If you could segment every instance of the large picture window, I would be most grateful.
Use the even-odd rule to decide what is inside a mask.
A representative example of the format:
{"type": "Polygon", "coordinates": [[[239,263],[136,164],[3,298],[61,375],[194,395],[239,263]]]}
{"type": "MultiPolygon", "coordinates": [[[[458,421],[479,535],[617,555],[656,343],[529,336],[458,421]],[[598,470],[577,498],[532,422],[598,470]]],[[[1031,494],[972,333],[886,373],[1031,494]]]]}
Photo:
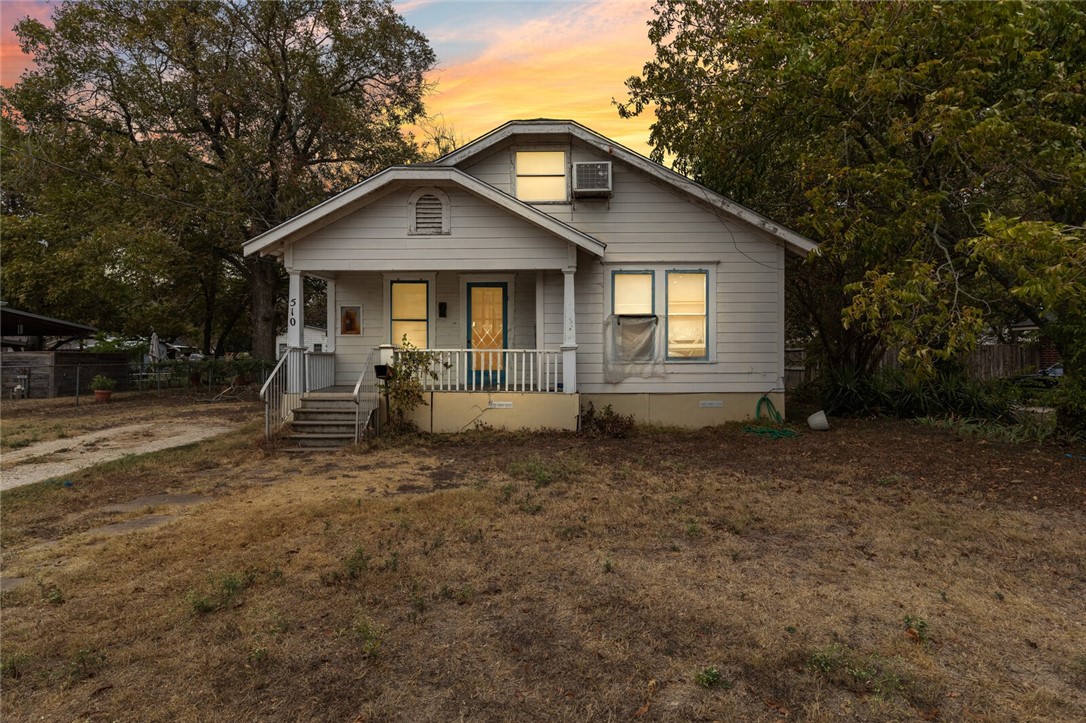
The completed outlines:
{"type": "Polygon", "coordinates": [[[515,153],[516,198],[528,202],[564,202],[568,200],[566,172],[566,155],[564,151],[523,151],[515,153]]]}
{"type": "Polygon", "coordinates": [[[708,329],[708,272],[703,270],[689,271],[666,271],[667,315],[667,359],[708,359],[707,333],[708,329]]]}
{"type": "Polygon", "coordinates": [[[391,333],[391,344],[400,346],[405,336],[410,344],[418,348],[428,348],[428,310],[429,306],[428,289],[428,281],[392,281],[390,297],[391,333]]]}

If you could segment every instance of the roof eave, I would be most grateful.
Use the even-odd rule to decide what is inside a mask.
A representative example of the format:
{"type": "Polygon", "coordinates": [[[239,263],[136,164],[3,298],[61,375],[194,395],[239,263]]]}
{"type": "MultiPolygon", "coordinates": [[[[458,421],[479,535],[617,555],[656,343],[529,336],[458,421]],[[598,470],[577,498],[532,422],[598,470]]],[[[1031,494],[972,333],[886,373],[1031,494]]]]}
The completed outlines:
{"type": "Polygon", "coordinates": [[[455,168],[442,166],[408,166],[390,167],[245,243],[243,247],[243,254],[282,255],[285,246],[303,236],[309,226],[328,215],[344,211],[367,196],[396,181],[441,181],[452,182],[467,191],[503,207],[527,221],[575,244],[598,256],[603,256],[606,245],[597,239],[455,168]]]}
{"type": "Polygon", "coordinates": [[[697,199],[775,237],[790,251],[805,257],[819,248],[817,243],[718,193],[628,148],[609,139],[574,121],[538,119],[510,121],[458,149],[435,161],[435,165],[452,166],[483,153],[519,133],[567,133],[592,146],[611,155],[616,155],[624,161],[650,175],[681,190],[688,195],[697,199]]]}

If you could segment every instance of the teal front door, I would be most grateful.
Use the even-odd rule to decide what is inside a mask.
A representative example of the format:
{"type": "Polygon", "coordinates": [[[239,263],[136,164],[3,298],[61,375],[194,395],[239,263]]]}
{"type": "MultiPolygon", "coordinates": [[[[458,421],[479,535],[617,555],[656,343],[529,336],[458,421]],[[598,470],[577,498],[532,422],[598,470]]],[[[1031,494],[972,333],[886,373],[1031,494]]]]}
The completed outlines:
{"type": "Polygon", "coordinates": [[[475,387],[492,387],[501,385],[504,381],[505,363],[505,351],[508,347],[507,314],[508,306],[508,287],[506,282],[472,282],[467,284],[467,346],[471,350],[468,374],[473,375],[475,387]]]}

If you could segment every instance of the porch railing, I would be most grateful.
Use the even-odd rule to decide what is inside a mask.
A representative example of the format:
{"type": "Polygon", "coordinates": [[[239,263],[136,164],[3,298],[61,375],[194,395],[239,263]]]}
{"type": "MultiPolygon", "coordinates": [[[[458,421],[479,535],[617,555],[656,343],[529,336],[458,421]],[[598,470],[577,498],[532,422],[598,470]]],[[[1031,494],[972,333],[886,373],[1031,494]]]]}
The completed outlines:
{"type": "Polygon", "coordinates": [[[305,387],[306,391],[315,391],[333,386],[335,382],[335,354],[331,352],[307,352],[305,353],[306,367],[306,382],[305,387]]]}
{"type": "Polygon", "coordinates": [[[308,352],[304,347],[290,347],[283,355],[261,388],[260,399],[265,403],[265,434],[269,438],[282,428],[295,409],[302,405],[302,394],[333,386],[335,379],[335,353],[308,352]]]}
{"type": "Polygon", "coordinates": [[[353,390],[354,401],[356,405],[355,442],[359,442],[363,431],[370,423],[372,416],[379,406],[379,388],[374,367],[380,350],[375,348],[370,353],[366,361],[361,374],[353,390]]]}
{"type": "Polygon", "coordinates": [[[488,350],[474,349],[428,349],[437,356],[431,368],[437,378],[424,374],[420,377],[425,391],[505,391],[528,392],[558,392],[561,381],[561,366],[562,352],[558,350],[518,349],[488,350]]]}
{"type": "Polygon", "coordinates": [[[301,403],[302,392],[305,388],[305,348],[293,347],[286,351],[261,388],[260,399],[265,403],[265,434],[269,438],[282,427],[288,417],[301,403]]]}

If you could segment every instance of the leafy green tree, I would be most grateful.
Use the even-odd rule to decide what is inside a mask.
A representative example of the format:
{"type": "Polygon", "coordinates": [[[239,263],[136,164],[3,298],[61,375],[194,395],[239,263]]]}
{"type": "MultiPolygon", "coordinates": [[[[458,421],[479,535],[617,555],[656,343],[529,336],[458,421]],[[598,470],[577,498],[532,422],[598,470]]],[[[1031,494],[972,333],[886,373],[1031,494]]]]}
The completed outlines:
{"type": "Polygon", "coordinates": [[[186,257],[205,259],[196,274],[204,308],[237,307],[236,285],[247,284],[254,355],[274,357],[276,299],[283,286],[278,263],[240,255],[242,243],[384,166],[416,158],[415,145],[400,129],[421,116],[425,74],[435,60],[426,39],[395,13],[389,0],[195,0],[163,3],[156,0],[70,0],[57,7],[51,28],[29,18],[16,25],[16,34],[38,67],[4,92],[6,108],[28,136],[46,132],[68,140],[74,128],[94,142],[89,150],[112,157],[100,170],[137,201],[165,216],[159,230],[185,248],[186,257]]]}
{"type": "Polygon", "coordinates": [[[901,344],[903,359],[921,374],[971,348],[980,334],[1003,322],[1029,317],[1053,338],[1073,367],[1083,347],[1082,247],[1086,240],[1086,6],[1071,2],[938,3],[772,3],[658,0],[650,32],[656,56],[627,84],[630,96],[619,112],[629,115],[655,109],[651,138],[657,159],[674,158],[676,169],[817,239],[822,251],[790,274],[791,305],[802,314],[802,326],[816,331],[829,364],[870,370],[884,344],[901,344]]]}

